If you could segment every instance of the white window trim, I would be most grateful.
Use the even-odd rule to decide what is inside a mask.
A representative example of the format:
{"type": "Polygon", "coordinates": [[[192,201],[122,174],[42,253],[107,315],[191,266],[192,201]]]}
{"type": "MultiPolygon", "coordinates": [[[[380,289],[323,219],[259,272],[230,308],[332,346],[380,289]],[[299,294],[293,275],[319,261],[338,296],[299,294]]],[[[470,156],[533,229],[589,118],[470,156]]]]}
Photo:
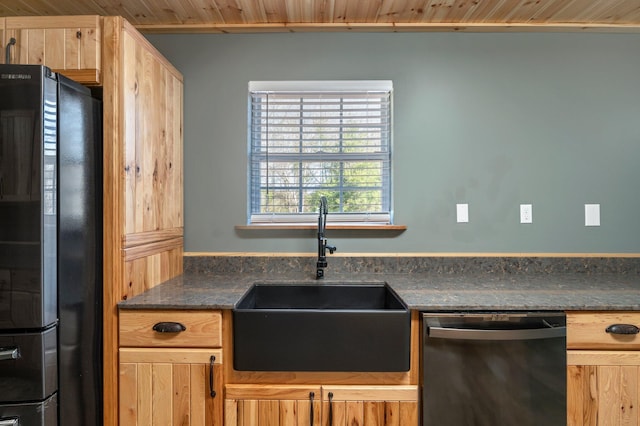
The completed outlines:
{"type": "MultiPolygon", "coordinates": [[[[275,92],[279,93],[292,92],[319,92],[323,91],[330,92],[390,92],[390,108],[391,120],[389,124],[393,129],[393,85],[391,80],[344,80],[322,81],[301,81],[252,81],[248,83],[249,95],[249,105],[251,104],[251,93],[256,92],[275,92]]],[[[393,133],[391,129],[388,142],[389,146],[389,212],[375,213],[330,213],[327,217],[327,223],[335,225],[393,225],[393,178],[392,173],[393,133]]],[[[268,213],[251,213],[251,199],[252,195],[251,180],[251,132],[248,131],[248,199],[248,225],[274,225],[285,226],[308,225],[316,222],[319,214],[303,213],[286,214],[268,213]]],[[[248,120],[248,128],[251,128],[251,108],[249,107],[248,120]]]]}

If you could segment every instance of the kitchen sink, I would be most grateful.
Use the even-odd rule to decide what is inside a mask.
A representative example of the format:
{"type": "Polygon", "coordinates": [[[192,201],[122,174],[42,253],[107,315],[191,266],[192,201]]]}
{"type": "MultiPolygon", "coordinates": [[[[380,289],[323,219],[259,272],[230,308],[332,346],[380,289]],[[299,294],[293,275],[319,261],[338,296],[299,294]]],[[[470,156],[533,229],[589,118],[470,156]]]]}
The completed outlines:
{"type": "Polygon", "coordinates": [[[254,283],[233,309],[234,365],[235,370],[254,371],[361,371],[382,372],[409,371],[410,361],[410,313],[405,304],[386,283],[254,283]]]}

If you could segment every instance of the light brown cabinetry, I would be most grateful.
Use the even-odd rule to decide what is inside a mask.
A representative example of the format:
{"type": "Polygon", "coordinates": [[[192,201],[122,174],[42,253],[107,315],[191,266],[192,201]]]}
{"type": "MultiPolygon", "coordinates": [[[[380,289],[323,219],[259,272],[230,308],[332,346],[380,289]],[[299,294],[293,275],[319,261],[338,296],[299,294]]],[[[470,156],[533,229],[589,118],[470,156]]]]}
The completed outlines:
{"type": "Polygon", "coordinates": [[[101,46],[102,42],[101,17],[92,16],[63,16],[47,17],[41,16],[19,17],[10,17],[4,18],[4,34],[2,63],[5,62],[4,48],[13,37],[16,42],[10,49],[10,55],[11,63],[45,65],[57,72],[61,73],[83,84],[96,85],[101,84],[101,65],[102,61],[101,46]]]}
{"type": "MultiPolygon", "coordinates": [[[[183,83],[181,74],[131,25],[120,17],[102,17],[102,91],[103,95],[104,167],[104,364],[105,426],[118,425],[118,379],[119,375],[118,348],[119,321],[117,304],[181,273],[183,268],[182,128],[183,83]]],[[[205,347],[212,347],[213,343],[200,343],[205,347]]]]}
{"type": "MultiPolygon", "coordinates": [[[[10,63],[45,65],[83,84],[94,86],[103,99],[103,190],[104,220],[103,224],[104,248],[103,264],[104,394],[104,426],[118,425],[118,303],[181,273],[183,248],[182,129],[183,76],[130,24],[120,17],[80,16],[0,17],[1,63],[5,63],[5,47],[11,38],[17,40],[10,50],[10,63]]],[[[7,197],[19,199],[29,198],[29,182],[16,180],[7,175],[5,184],[7,197]]],[[[31,137],[23,127],[24,116],[1,116],[3,130],[13,125],[23,139],[31,137]]],[[[29,152],[16,151],[15,157],[4,160],[29,165],[29,152]]]]}
{"type": "Polygon", "coordinates": [[[323,426],[371,425],[382,426],[413,426],[418,425],[418,390],[416,386],[406,385],[408,386],[323,386],[323,426]]]}
{"type": "Polygon", "coordinates": [[[618,324],[640,327],[640,312],[568,312],[567,317],[567,373],[568,413],[567,424],[571,426],[640,425],[640,334],[618,334],[611,332],[610,326],[618,324]]]}
{"type": "Polygon", "coordinates": [[[174,425],[191,426],[221,426],[223,417],[223,374],[221,341],[221,313],[216,311],[140,311],[121,311],[120,331],[119,368],[120,391],[119,396],[119,420],[121,425],[136,426],[174,425]]]}
{"type": "Polygon", "coordinates": [[[262,424],[275,426],[279,425],[320,426],[321,394],[321,386],[291,385],[228,385],[225,389],[225,426],[249,426],[262,424]]]}
{"type": "Polygon", "coordinates": [[[282,425],[305,425],[340,426],[355,425],[398,426],[416,426],[418,422],[418,386],[408,385],[330,385],[326,386],[264,385],[227,385],[226,389],[225,410],[225,426],[245,426],[257,424],[282,425]]]}

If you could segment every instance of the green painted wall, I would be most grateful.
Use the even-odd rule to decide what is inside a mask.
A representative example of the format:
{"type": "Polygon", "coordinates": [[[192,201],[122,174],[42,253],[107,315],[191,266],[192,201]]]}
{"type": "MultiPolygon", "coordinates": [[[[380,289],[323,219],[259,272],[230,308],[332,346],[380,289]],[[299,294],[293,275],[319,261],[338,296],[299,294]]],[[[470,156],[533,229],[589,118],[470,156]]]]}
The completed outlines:
{"type": "Polygon", "coordinates": [[[342,252],[615,252],[640,253],[640,34],[474,34],[440,33],[383,34],[313,33],[303,34],[207,35],[152,35],[148,38],[184,75],[185,250],[221,252],[316,252],[314,232],[239,232],[233,227],[246,221],[247,84],[249,80],[390,79],[394,84],[394,166],[395,222],[409,227],[401,234],[328,231],[327,237],[342,252]],[[584,227],[584,203],[601,203],[601,227],[584,227]],[[470,223],[458,224],[455,220],[455,203],[469,203],[470,223]],[[533,224],[519,224],[520,203],[533,204],[533,224]]]}

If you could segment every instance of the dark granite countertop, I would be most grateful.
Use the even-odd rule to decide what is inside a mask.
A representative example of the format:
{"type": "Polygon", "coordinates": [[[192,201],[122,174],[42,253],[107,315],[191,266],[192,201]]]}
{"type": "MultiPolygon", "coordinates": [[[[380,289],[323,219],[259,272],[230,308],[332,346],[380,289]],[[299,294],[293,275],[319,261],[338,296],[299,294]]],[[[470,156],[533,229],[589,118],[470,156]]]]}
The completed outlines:
{"type": "MultiPolygon", "coordinates": [[[[475,259],[457,263],[438,259],[424,267],[408,267],[405,259],[402,268],[378,268],[351,261],[338,272],[327,270],[324,283],[387,282],[405,302],[410,309],[423,311],[450,310],[640,310],[640,273],[637,258],[626,261],[604,259],[594,265],[594,260],[584,261],[569,260],[570,267],[558,260],[535,260],[518,258],[516,263],[493,260],[488,263],[475,259]]],[[[223,265],[207,263],[206,268],[196,260],[186,262],[184,273],[118,305],[122,309],[231,309],[254,282],[316,282],[306,260],[298,260],[286,267],[272,268],[273,260],[257,268],[254,262],[249,266],[244,263],[230,264],[226,258],[223,265]]]]}

